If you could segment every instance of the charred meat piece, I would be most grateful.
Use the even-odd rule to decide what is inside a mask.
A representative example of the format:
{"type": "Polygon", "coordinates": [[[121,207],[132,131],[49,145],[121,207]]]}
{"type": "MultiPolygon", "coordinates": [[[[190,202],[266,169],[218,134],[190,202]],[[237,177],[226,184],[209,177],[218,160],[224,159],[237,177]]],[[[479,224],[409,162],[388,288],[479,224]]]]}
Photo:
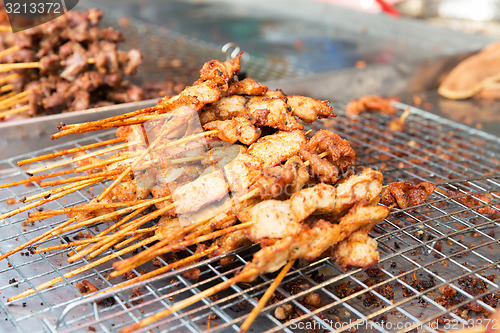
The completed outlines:
{"type": "Polygon", "coordinates": [[[358,116],[362,112],[366,111],[371,112],[378,111],[384,114],[393,115],[397,112],[395,106],[391,104],[391,99],[373,95],[368,95],[352,101],[346,106],[346,114],[349,116],[358,116]]]}
{"type": "Polygon", "coordinates": [[[420,182],[416,184],[408,181],[392,182],[382,191],[381,197],[381,201],[384,205],[389,206],[395,205],[400,208],[404,209],[410,207],[419,205],[425,202],[429,196],[433,193],[436,187],[434,184],[427,182],[420,182]]]}
{"type": "Polygon", "coordinates": [[[355,161],[355,153],[347,140],[341,138],[338,134],[325,130],[321,130],[316,133],[304,147],[299,154],[304,160],[309,161],[311,168],[311,173],[322,182],[334,183],[339,179],[338,175],[346,171],[355,161]],[[325,152],[329,155],[322,159],[318,155],[325,152]]]}
{"type": "Polygon", "coordinates": [[[491,206],[492,198],[487,194],[474,194],[466,193],[455,191],[448,190],[447,195],[451,197],[458,196],[457,198],[454,198],[454,200],[469,208],[471,208],[475,211],[481,214],[500,214],[500,205],[495,205],[496,209],[491,206]],[[486,206],[484,207],[479,207],[477,206],[486,206]],[[474,208],[474,207],[478,207],[479,208],[474,208]]]}

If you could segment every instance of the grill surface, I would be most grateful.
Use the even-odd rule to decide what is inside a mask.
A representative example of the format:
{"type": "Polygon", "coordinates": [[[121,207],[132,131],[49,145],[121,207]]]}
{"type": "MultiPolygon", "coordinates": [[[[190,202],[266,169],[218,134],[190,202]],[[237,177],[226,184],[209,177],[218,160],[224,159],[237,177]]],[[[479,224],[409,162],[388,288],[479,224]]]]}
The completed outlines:
{"type": "MultiPolygon", "coordinates": [[[[446,314],[446,320],[440,328],[460,328],[468,324],[463,305],[475,302],[486,311],[493,311],[492,304],[483,296],[498,294],[500,290],[497,281],[491,277],[499,268],[499,215],[483,215],[477,208],[489,206],[500,212],[494,205],[500,203],[500,150],[499,139],[479,131],[451,122],[414,108],[406,121],[408,128],[404,133],[387,131],[387,125],[393,117],[377,114],[363,114],[356,122],[343,117],[342,106],[338,105],[338,118],[328,122],[319,122],[315,129],[322,127],[332,129],[350,141],[357,154],[357,170],[366,165],[383,171],[385,182],[416,179],[434,182],[439,186],[425,204],[415,208],[395,211],[371,234],[379,243],[381,258],[377,270],[353,269],[345,273],[327,257],[312,263],[298,262],[277,290],[280,296],[261,313],[253,327],[255,332],[298,332],[302,328],[317,328],[319,332],[336,330],[397,331],[423,330],[436,332],[435,319],[446,314]],[[284,324],[273,316],[275,307],[286,303],[293,304],[300,317],[284,324]],[[455,304],[447,308],[435,301],[441,295],[439,289],[446,285],[454,289],[457,295],[455,304]],[[492,203],[482,202],[479,206],[470,208],[459,203],[460,197],[473,196],[490,192],[492,203]],[[312,290],[320,294],[323,306],[315,310],[308,309],[299,301],[312,290]],[[477,294],[463,287],[464,277],[471,277],[483,282],[487,289],[477,294]],[[290,293],[290,281],[298,281],[306,289],[294,294],[290,293]],[[412,283],[412,276],[427,282],[412,283]],[[447,190],[456,191],[458,195],[448,196],[447,190]]],[[[0,264],[0,308],[6,319],[1,326],[5,331],[19,330],[24,332],[42,327],[45,332],[85,331],[89,325],[98,332],[114,332],[127,325],[232,276],[236,270],[252,258],[255,247],[238,250],[234,264],[223,267],[218,264],[217,258],[197,263],[202,272],[199,282],[186,279],[176,270],[141,284],[141,295],[133,294],[135,286],[100,297],[83,297],[74,285],[85,278],[101,289],[122,282],[120,278],[109,281],[105,277],[111,270],[111,264],[104,264],[10,305],[6,304],[6,299],[28,288],[62,275],[86,262],[67,264],[65,251],[55,251],[45,254],[18,253],[0,264]]],[[[239,284],[161,321],[153,331],[172,332],[196,332],[205,330],[227,332],[236,331],[276,275],[261,275],[254,284],[239,284]]],[[[64,219],[48,219],[31,226],[22,226],[26,213],[4,220],[0,226],[0,250],[4,252],[60,223],[64,219]]],[[[73,146],[83,145],[111,138],[110,132],[0,162],[0,184],[28,177],[14,164],[17,160],[73,146]]],[[[0,213],[16,207],[5,203],[8,198],[19,198],[41,191],[38,186],[19,186],[0,190],[0,213]]],[[[90,191],[80,191],[66,197],[64,201],[51,202],[46,209],[64,207],[89,201],[90,191]]],[[[61,237],[46,243],[52,245],[66,240],[61,237]]],[[[104,186],[98,185],[92,190],[98,194],[104,186]]],[[[95,227],[84,231],[96,234],[95,227]]],[[[398,104],[400,114],[406,105],[398,104]]]]}

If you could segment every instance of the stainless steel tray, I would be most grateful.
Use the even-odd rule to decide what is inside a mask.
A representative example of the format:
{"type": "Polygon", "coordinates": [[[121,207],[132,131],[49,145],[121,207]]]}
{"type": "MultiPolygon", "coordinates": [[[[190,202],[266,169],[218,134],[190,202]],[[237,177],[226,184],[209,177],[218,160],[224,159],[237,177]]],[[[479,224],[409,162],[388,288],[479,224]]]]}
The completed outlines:
{"type": "MultiPolygon", "coordinates": [[[[495,205],[500,204],[500,140],[496,137],[438,117],[413,107],[407,121],[407,130],[403,133],[387,131],[387,124],[393,118],[378,114],[363,114],[357,122],[344,117],[341,105],[337,105],[339,117],[332,121],[319,122],[313,129],[328,128],[337,132],[351,142],[358,155],[357,167],[367,166],[383,170],[385,181],[416,179],[435,182],[439,188],[424,205],[395,211],[371,234],[379,243],[381,258],[376,273],[380,277],[368,279],[367,270],[356,269],[344,272],[328,257],[311,263],[301,262],[293,268],[278,291],[284,299],[266,307],[255,324],[254,332],[301,332],[299,320],[305,319],[321,331],[350,330],[354,327],[360,330],[386,332],[399,330],[398,322],[403,332],[413,330],[437,332],[434,320],[444,314],[457,328],[468,323],[455,310],[464,303],[476,302],[488,311],[494,310],[482,300],[485,293],[474,295],[463,290],[460,283],[462,277],[471,276],[484,282],[488,294],[498,293],[500,288],[497,280],[489,281],[486,276],[499,273],[500,228],[498,216],[480,214],[476,208],[487,206],[500,211],[495,205]],[[278,321],[273,315],[274,309],[284,303],[292,304],[303,313],[291,322],[278,321]],[[447,284],[461,295],[460,302],[447,309],[435,300],[440,296],[439,288],[447,284]],[[456,198],[485,193],[492,194],[492,204],[482,201],[478,207],[469,208],[460,203],[456,198]],[[319,293],[323,301],[322,308],[309,310],[300,301],[303,296],[312,291],[319,293]],[[302,292],[291,294],[285,286],[293,280],[299,280],[307,286],[302,292]],[[424,290],[410,282],[413,274],[420,279],[433,282],[424,290]],[[458,196],[446,195],[447,188],[459,192],[458,196]],[[393,294],[385,292],[383,288],[392,289],[393,294]]],[[[86,263],[82,261],[70,265],[65,261],[65,251],[55,251],[48,254],[26,255],[17,254],[0,264],[0,310],[7,316],[2,328],[6,331],[81,332],[89,326],[99,332],[116,332],[122,327],[229,277],[250,259],[256,247],[237,250],[236,263],[229,267],[220,266],[216,258],[195,264],[202,272],[199,282],[184,278],[179,271],[172,271],[145,283],[96,298],[82,296],[75,287],[76,282],[86,279],[103,289],[122,280],[107,280],[106,276],[112,269],[110,264],[105,264],[12,304],[6,304],[6,298],[86,263]],[[140,286],[141,296],[132,296],[131,289],[140,286]],[[102,306],[103,296],[110,307],[102,306]]],[[[274,275],[263,275],[253,284],[239,284],[213,298],[208,298],[162,321],[153,331],[170,332],[199,332],[207,329],[208,316],[212,317],[210,333],[237,331],[239,326],[273,279],[274,275]]],[[[2,252],[55,226],[65,219],[48,219],[31,226],[22,226],[26,213],[2,221],[0,248],[2,252]]],[[[39,151],[32,152],[0,161],[0,183],[28,177],[15,165],[16,160],[64,148],[91,143],[113,137],[112,131],[87,136],[39,151]]],[[[8,198],[18,198],[41,191],[39,187],[18,187],[0,190],[0,212],[15,208],[5,203],[8,198]]],[[[64,207],[89,200],[91,196],[86,190],[68,196],[66,200],[53,203],[50,207],[64,207]]],[[[399,114],[407,105],[398,104],[399,114]]],[[[96,186],[94,193],[101,191],[103,186],[96,186]]],[[[50,244],[66,240],[62,237],[50,244]]],[[[85,231],[96,233],[93,228],[85,231]]]]}

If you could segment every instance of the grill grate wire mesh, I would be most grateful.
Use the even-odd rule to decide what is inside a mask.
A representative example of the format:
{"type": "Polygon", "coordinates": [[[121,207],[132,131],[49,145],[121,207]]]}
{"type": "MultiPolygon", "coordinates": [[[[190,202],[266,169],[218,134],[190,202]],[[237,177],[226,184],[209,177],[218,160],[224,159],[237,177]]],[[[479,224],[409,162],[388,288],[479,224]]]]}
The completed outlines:
{"type": "MultiPolygon", "coordinates": [[[[499,138],[443,119],[413,107],[404,132],[392,132],[386,128],[392,117],[379,114],[363,114],[356,121],[344,117],[343,104],[336,107],[339,118],[318,122],[313,129],[330,128],[350,141],[357,154],[356,169],[367,166],[384,171],[384,182],[415,179],[434,182],[439,186],[427,202],[417,207],[395,210],[371,234],[379,242],[380,262],[376,270],[354,269],[345,272],[329,258],[322,258],[312,263],[298,262],[277,290],[279,296],[266,306],[253,327],[256,332],[297,332],[304,328],[314,328],[320,331],[410,331],[416,328],[420,331],[438,332],[435,320],[444,315],[449,328],[460,328],[468,323],[464,306],[473,304],[487,312],[495,309],[489,299],[500,296],[499,283],[492,277],[500,266],[499,248],[500,222],[500,183],[499,138]],[[296,318],[286,323],[274,318],[274,310],[282,304],[293,304],[296,318]],[[302,300],[310,291],[321,295],[322,305],[318,308],[309,308],[302,300]],[[445,306],[438,300],[445,285],[455,291],[454,302],[445,306]],[[471,277],[485,286],[478,292],[463,289],[463,281],[471,277]],[[478,204],[468,208],[461,199],[473,196],[478,204]],[[484,214],[481,208],[495,209],[499,214],[484,214]],[[291,292],[290,287],[298,284],[300,289],[291,292]],[[490,202],[479,195],[489,193],[490,202]],[[412,275],[423,283],[415,283],[412,275]]],[[[5,303],[7,298],[87,263],[85,259],[69,265],[66,260],[67,249],[41,254],[18,253],[0,264],[0,309],[5,318],[4,329],[23,332],[43,326],[44,332],[75,332],[91,326],[94,331],[113,332],[144,317],[167,307],[178,301],[229,278],[243,265],[250,261],[255,250],[255,246],[237,250],[234,264],[222,267],[216,258],[200,261],[194,265],[202,270],[198,282],[184,277],[181,273],[189,268],[169,272],[140,284],[98,297],[82,296],[75,285],[86,278],[100,289],[122,282],[119,278],[108,282],[107,275],[112,271],[111,264],[103,264],[12,304],[5,303]]],[[[261,275],[253,284],[239,284],[164,319],[150,329],[154,332],[235,332],[273,280],[274,274],[261,275]]],[[[61,223],[65,218],[51,218],[27,226],[22,223],[28,214],[24,213],[5,220],[0,226],[0,250],[4,252],[61,223]]],[[[66,148],[97,142],[111,138],[114,133],[104,132],[65,144],[0,162],[0,184],[28,177],[14,162],[18,160],[66,148]]],[[[17,199],[40,192],[42,188],[36,185],[0,189],[0,213],[17,207],[6,203],[9,198],[17,199]]],[[[62,208],[89,201],[92,195],[103,191],[103,184],[96,184],[92,190],[87,189],[73,193],[61,200],[45,205],[46,209],[62,208]]],[[[78,230],[70,235],[59,235],[58,239],[47,241],[44,245],[54,245],[78,235],[78,230]]],[[[398,115],[407,107],[402,104],[398,104],[398,115]]],[[[82,232],[96,234],[97,230],[93,227],[82,232]]],[[[139,276],[142,268],[133,272],[139,276]]]]}

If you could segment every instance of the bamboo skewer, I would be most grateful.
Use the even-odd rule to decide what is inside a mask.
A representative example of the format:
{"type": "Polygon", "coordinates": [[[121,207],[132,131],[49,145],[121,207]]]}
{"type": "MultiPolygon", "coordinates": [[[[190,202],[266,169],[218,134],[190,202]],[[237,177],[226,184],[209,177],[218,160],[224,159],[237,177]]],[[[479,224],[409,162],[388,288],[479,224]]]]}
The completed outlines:
{"type": "Polygon", "coordinates": [[[120,169],[116,169],[116,170],[97,172],[99,173],[92,173],[84,175],[61,179],[43,182],[39,183],[41,187],[46,187],[59,185],[71,183],[84,180],[99,178],[108,179],[121,173],[123,171],[120,169]]]}
{"type": "Polygon", "coordinates": [[[39,62],[25,62],[21,63],[15,63],[1,64],[0,67],[0,72],[4,72],[11,71],[17,69],[30,69],[39,68],[40,64],[39,62]]]}
{"type": "MultiPolygon", "coordinates": [[[[134,210],[167,200],[170,197],[165,197],[157,199],[153,199],[149,202],[148,202],[130,207],[125,208],[111,213],[106,214],[87,220],[78,223],[67,227],[65,229],[61,229],[57,230],[54,234],[55,235],[61,234],[78,228],[84,226],[90,225],[94,223],[102,221],[106,219],[114,218],[118,216],[123,214],[128,213],[134,210]]],[[[173,204],[172,206],[170,209],[173,209],[173,204]]]]}
{"type": "Polygon", "coordinates": [[[251,325],[255,320],[270,298],[276,289],[282,281],[295,262],[295,258],[286,264],[275,279],[259,301],[257,305],[251,312],[240,328],[239,333],[246,333],[249,329],[251,325]]]}
{"type": "MultiPolygon", "coordinates": [[[[142,218],[132,222],[126,227],[115,233],[106,238],[87,250],[86,253],[89,253],[87,257],[91,259],[95,257],[104,251],[117,243],[126,236],[127,233],[131,231],[136,230],[143,225],[151,220],[150,214],[147,215],[142,217],[142,218]]],[[[67,260],[71,262],[77,259],[81,258],[86,254],[77,253],[74,260],[72,256],[67,260]]],[[[154,236],[149,238],[151,242],[155,241],[154,236]]]]}
{"type": "MultiPolygon", "coordinates": [[[[112,242],[118,238],[118,241],[121,239],[120,236],[124,234],[128,231],[132,230],[133,227],[137,228],[153,219],[174,208],[173,204],[164,207],[158,210],[146,215],[135,221],[133,221],[125,228],[116,233],[112,234],[111,237],[99,242],[92,246],[68,258],[68,262],[73,262],[84,257],[86,255],[95,250],[99,249],[101,252],[110,247],[117,242],[112,242]]],[[[168,196],[163,201],[171,198],[168,196]]],[[[138,206],[137,204],[136,208],[143,208],[138,206]]]]}
{"type": "Polygon", "coordinates": [[[5,32],[12,32],[12,28],[9,26],[2,26],[4,25],[0,26],[0,31],[5,32]]]}
{"type": "MultiPolygon", "coordinates": [[[[127,119],[132,117],[141,115],[147,113],[153,112],[162,108],[159,106],[154,106],[139,110],[130,112],[123,114],[91,122],[87,122],[78,124],[66,125],[62,126],[59,133],[64,132],[70,132],[70,130],[83,130],[81,129],[96,127],[101,125],[119,121],[127,119]]],[[[70,134],[72,133],[67,133],[70,134]]]]}
{"type": "Polygon", "coordinates": [[[7,109],[18,104],[21,104],[26,102],[29,100],[29,96],[25,96],[21,97],[18,96],[24,93],[19,93],[21,94],[18,94],[8,98],[1,101],[0,102],[0,109],[7,109]]]}
{"type": "Polygon", "coordinates": [[[4,111],[0,111],[0,119],[10,115],[16,114],[28,111],[30,110],[30,106],[29,105],[25,105],[11,110],[4,111]]]}
{"type": "MultiPolygon", "coordinates": [[[[19,69],[35,69],[40,68],[40,62],[23,62],[19,63],[8,63],[0,64],[0,72],[5,72],[14,70],[19,69]]],[[[87,63],[90,64],[96,63],[94,59],[90,58],[91,59],[87,59],[87,63]]],[[[62,61],[60,63],[61,66],[65,66],[66,62],[62,61]]],[[[3,50],[5,51],[9,50],[7,49],[8,50],[3,50]]]]}
{"type": "MultiPolygon", "coordinates": [[[[48,252],[50,251],[62,249],[78,245],[86,245],[92,243],[93,243],[104,238],[105,237],[95,237],[95,236],[90,238],[72,241],[67,243],[51,246],[43,248],[38,248],[33,252],[38,253],[48,252]]],[[[135,236],[135,232],[142,236],[144,234],[148,232],[150,232],[150,230],[144,230],[140,229],[133,232],[128,233],[128,235],[133,236],[135,236]]]]}
{"type": "MultiPolygon", "coordinates": [[[[136,216],[140,214],[150,207],[148,206],[141,208],[126,216],[95,236],[99,236],[97,237],[103,236],[114,230],[125,223],[131,220],[136,216]]],[[[77,252],[82,250],[85,247],[84,246],[78,247],[76,249],[77,252]]]]}
{"type": "MultiPolygon", "coordinates": [[[[75,183],[63,186],[39,193],[35,195],[28,197],[22,199],[23,204],[24,203],[38,199],[43,198],[47,198],[56,193],[58,193],[82,184],[92,181],[95,183],[99,182],[101,180],[91,179],[87,179],[75,183]]],[[[29,213],[28,221],[26,222],[33,222],[29,220],[31,216],[35,216],[39,214],[42,215],[49,215],[50,211],[37,211],[29,213]]],[[[51,216],[47,216],[47,217],[56,216],[54,215],[50,215],[51,216]]],[[[68,208],[69,211],[72,208],[68,208]]]]}
{"type": "Polygon", "coordinates": [[[0,108],[6,108],[16,104],[21,103],[21,100],[25,101],[24,98],[28,97],[28,95],[33,91],[31,90],[26,90],[2,101],[0,103],[0,108]]]}
{"type": "MultiPolygon", "coordinates": [[[[223,235],[248,228],[252,226],[254,222],[248,222],[228,227],[224,229],[218,230],[208,234],[176,243],[170,245],[160,249],[155,250],[148,258],[143,258],[139,261],[135,261],[124,267],[119,270],[115,268],[116,270],[110,274],[110,277],[116,277],[127,272],[136,267],[137,267],[155,257],[166,253],[185,248],[188,246],[200,243],[205,241],[210,240],[223,235]]],[[[157,240],[160,236],[154,236],[157,240]]]]}
{"type": "Polygon", "coordinates": [[[116,290],[135,283],[140,282],[158,275],[168,271],[187,264],[198,259],[205,257],[219,248],[218,246],[214,244],[209,248],[203,251],[194,254],[190,256],[176,261],[172,263],[152,271],[121,283],[98,293],[98,294],[111,291],[116,290]]]}
{"type": "MultiPolygon", "coordinates": [[[[21,49],[20,46],[16,45],[11,47],[10,47],[1,51],[0,52],[0,57],[1,57],[7,54],[16,52],[20,50],[21,49]]],[[[0,84],[5,83],[0,81],[0,84]]]]}
{"type": "Polygon", "coordinates": [[[23,166],[23,165],[32,163],[45,160],[50,159],[61,156],[79,152],[91,149],[113,144],[125,141],[125,139],[121,138],[116,138],[108,140],[99,142],[87,145],[68,149],[32,158],[16,162],[18,166],[23,166]]]}
{"type": "Polygon", "coordinates": [[[135,241],[144,236],[143,234],[136,234],[138,235],[133,235],[127,239],[122,241],[123,242],[117,243],[114,247],[115,249],[119,249],[135,241]]]}
{"type": "Polygon", "coordinates": [[[173,305],[173,306],[167,309],[161,311],[143,319],[137,323],[128,326],[123,329],[123,333],[130,333],[153,323],[175,312],[185,308],[197,302],[218,292],[226,289],[232,285],[244,280],[259,273],[258,269],[250,269],[231,278],[219,284],[201,292],[173,305]]]}
{"type": "Polygon", "coordinates": [[[62,129],[61,131],[51,135],[51,139],[57,139],[63,136],[79,133],[83,133],[100,130],[119,127],[129,125],[135,125],[144,123],[148,121],[155,121],[171,117],[168,113],[166,114],[155,114],[149,115],[143,115],[140,117],[131,117],[126,119],[104,123],[99,124],[86,127],[82,128],[74,127],[66,129],[62,129]]]}
{"type": "Polygon", "coordinates": [[[0,96],[0,101],[4,101],[16,95],[16,93],[14,92],[10,92],[4,95],[0,96]]]}
{"type": "Polygon", "coordinates": [[[59,229],[63,228],[77,220],[75,219],[77,218],[72,218],[52,229],[38,236],[37,236],[23,244],[19,246],[14,249],[7,252],[1,255],[0,256],[0,261],[10,256],[11,255],[16,253],[40,240],[41,240],[48,236],[51,236],[53,232],[59,229]]]}
{"type": "Polygon", "coordinates": [[[63,281],[64,278],[68,279],[83,272],[102,264],[110,260],[132,251],[148,243],[139,242],[126,248],[111,254],[107,256],[90,263],[86,265],[69,272],[63,275],[63,277],[58,277],[44,283],[34,288],[31,288],[23,292],[8,299],[7,301],[11,302],[30,295],[34,293],[36,289],[37,290],[42,290],[50,287],[59,282],[63,281]]]}
{"type": "Polygon", "coordinates": [[[1,87],[0,89],[0,93],[2,93],[6,92],[11,91],[14,86],[15,85],[9,84],[6,85],[1,87]]]}
{"type": "Polygon", "coordinates": [[[43,248],[39,248],[35,249],[34,253],[40,253],[67,248],[72,246],[91,243],[95,241],[94,237],[86,239],[72,241],[67,243],[47,247],[43,248]]]}
{"type": "Polygon", "coordinates": [[[0,184],[0,189],[33,182],[39,182],[40,180],[50,178],[67,174],[72,173],[77,173],[93,169],[98,167],[103,166],[119,161],[126,159],[130,157],[124,156],[119,156],[119,157],[107,159],[93,164],[79,167],[76,168],[53,173],[39,176],[35,176],[25,179],[5,184],[0,184]]]}
{"type": "Polygon", "coordinates": [[[31,175],[52,169],[70,164],[76,162],[77,162],[93,157],[101,155],[118,150],[128,148],[134,145],[143,143],[139,141],[134,141],[136,142],[125,143],[109,147],[80,156],[74,157],[70,159],[57,162],[51,164],[29,170],[26,172],[31,175]]]}
{"type": "MultiPolygon", "coordinates": [[[[182,228],[176,233],[178,234],[173,234],[161,240],[157,243],[145,250],[139,253],[133,257],[117,262],[113,265],[116,270],[121,270],[126,267],[132,263],[147,257],[149,258],[150,254],[154,251],[163,247],[167,245],[171,242],[179,239],[196,228],[202,225],[211,219],[216,216],[229,210],[238,202],[244,201],[258,194],[261,190],[256,189],[237,199],[230,201],[221,207],[211,214],[212,216],[205,218],[199,221],[182,228]]],[[[148,259],[142,262],[148,261],[148,259]]]]}
{"type": "Polygon", "coordinates": [[[35,208],[44,204],[60,198],[66,195],[82,189],[94,183],[94,180],[91,180],[86,183],[81,184],[83,185],[76,186],[65,191],[56,194],[50,197],[19,208],[9,212],[0,215],[0,220],[10,217],[30,209],[35,208]]]}
{"type": "Polygon", "coordinates": [[[116,202],[105,204],[98,204],[92,203],[84,204],[67,208],[51,210],[44,211],[38,212],[37,211],[30,213],[30,217],[37,218],[37,220],[59,215],[71,213],[76,212],[80,212],[99,209],[117,208],[136,205],[150,201],[151,199],[146,199],[142,200],[126,201],[120,202],[116,202]]]}

